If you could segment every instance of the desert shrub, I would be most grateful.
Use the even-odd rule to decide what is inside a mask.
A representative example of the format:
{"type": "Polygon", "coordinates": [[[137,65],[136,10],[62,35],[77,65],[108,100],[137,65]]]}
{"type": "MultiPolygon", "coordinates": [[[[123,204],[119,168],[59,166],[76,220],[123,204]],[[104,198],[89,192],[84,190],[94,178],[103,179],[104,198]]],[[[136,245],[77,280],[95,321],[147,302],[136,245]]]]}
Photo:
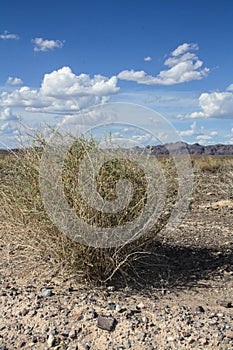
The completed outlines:
{"type": "MultiPolygon", "coordinates": [[[[63,266],[73,273],[79,273],[86,278],[101,281],[108,281],[117,271],[126,274],[129,268],[133,266],[134,261],[147,254],[153,253],[150,248],[151,244],[155,241],[157,233],[165,226],[169,217],[168,213],[171,211],[177,195],[177,176],[174,164],[170,157],[161,157],[159,161],[166,175],[167,199],[163,213],[150,231],[136,240],[117,247],[97,248],[81,244],[63,235],[51,221],[45,210],[40,196],[39,181],[41,157],[46,143],[46,136],[39,134],[30,136],[32,140],[30,146],[18,152],[13,152],[6,156],[0,161],[1,177],[0,193],[2,198],[1,213],[2,220],[12,229],[17,224],[26,228],[30,227],[25,234],[24,239],[30,240],[30,254],[36,253],[43,259],[49,259],[55,268],[63,266]]],[[[99,147],[98,143],[91,138],[87,139],[81,136],[79,140],[75,140],[72,146],[67,153],[63,166],[62,175],[65,196],[70,206],[75,209],[76,214],[88,223],[100,227],[112,227],[132,221],[142,211],[147,199],[147,187],[144,172],[137,165],[123,158],[113,159],[103,165],[96,179],[97,189],[103,199],[110,201],[116,199],[116,182],[121,179],[128,179],[133,185],[134,193],[128,207],[116,214],[111,214],[97,211],[85,202],[78,191],[78,171],[80,162],[85,155],[99,147]]],[[[19,232],[10,237],[14,240],[19,232]]]]}
{"type": "Polygon", "coordinates": [[[197,167],[197,169],[203,172],[210,172],[214,173],[220,171],[225,161],[225,158],[220,156],[211,156],[204,155],[206,156],[201,156],[193,157],[193,165],[197,167]]]}

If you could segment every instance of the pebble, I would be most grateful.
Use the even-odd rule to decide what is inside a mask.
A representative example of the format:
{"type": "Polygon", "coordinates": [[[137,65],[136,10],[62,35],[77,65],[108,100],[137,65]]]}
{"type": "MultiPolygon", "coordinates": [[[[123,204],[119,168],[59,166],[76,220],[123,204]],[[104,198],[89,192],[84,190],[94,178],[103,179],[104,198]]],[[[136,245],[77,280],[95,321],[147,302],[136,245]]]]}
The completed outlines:
{"type": "Polygon", "coordinates": [[[170,336],[168,336],[167,339],[169,342],[172,342],[176,339],[174,337],[170,336]]]}
{"type": "Polygon", "coordinates": [[[50,333],[48,338],[47,343],[50,348],[54,346],[56,341],[56,340],[53,334],[51,333],[50,333]]]}
{"type": "Polygon", "coordinates": [[[70,337],[68,338],[75,339],[77,338],[77,331],[74,329],[72,329],[69,333],[68,335],[70,337]]]}
{"type": "Polygon", "coordinates": [[[199,342],[203,345],[207,345],[208,343],[208,342],[207,338],[202,337],[204,338],[199,338],[199,342]]]}
{"type": "Polygon", "coordinates": [[[198,306],[196,309],[197,312],[204,313],[205,311],[205,310],[202,306],[198,306]]]}
{"type": "Polygon", "coordinates": [[[102,329],[109,331],[111,331],[113,330],[116,323],[116,319],[115,318],[102,315],[99,315],[97,321],[97,326],[102,329]]]}
{"type": "Polygon", "coordinates": [[[42,295],[45,297],[51,297],[52,295],[53,294],[51,289],[46,289],[42,291],[42,295]]]}
{"type": "Polygon", "coordinates": [[[128,349],[132,347],[131,341],[128,339],[125,344],[125,348],[128,349]]]}
{"type": "Polygon", "coordinates": [[[200,322],[196,322],[195,325],[196,328],[200,328],[204,326],[204,324],[200,322]]]}
{"type": "Polygon", "coordinates": [[[233,308],[233,306],[232,302],[228,300],[223,300],[225,301],[221,301],[220,300],[219,305],[226,308],[233,308]]]}
{"type": "Polygon", "coordinates": [[[136,308],[137,306],[137,309],[144,309],[145,307],[144,303],[143,302],[139,302],[141,303],[137,304],[136,308]]]}
{"type": "Polygon", "coordinates": [[[143,323],[148,323],[149,321],[148,317],[145,316],[143,317],[142,318],[143,323]]]}
{"type": "Polygon", "coordinates": [[[229,330],[226,330],[225,334],[227,338],[233,339],[233,330],[227,329],[229,330]]]}

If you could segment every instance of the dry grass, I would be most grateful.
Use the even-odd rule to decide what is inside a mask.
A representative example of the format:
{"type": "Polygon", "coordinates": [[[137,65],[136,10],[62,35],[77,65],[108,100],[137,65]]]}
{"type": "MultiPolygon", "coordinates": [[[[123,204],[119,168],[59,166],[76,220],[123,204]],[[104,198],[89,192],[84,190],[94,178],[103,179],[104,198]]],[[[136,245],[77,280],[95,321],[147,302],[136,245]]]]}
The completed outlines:
{"type": "Polygon", "coordinates": [[[202,172],[204,172],[209,173],[207,172],[215,173],[219,171],[221,172],[222,171],[224,167],[228,167],[232,165],[233,163],[232,156],[220,156],[206,155],[204,156],[193,156],[192,159],[194,168],[195,167],[202,172]]]}
{"type": "MultiPolygon", "coordinates": [[[[15,268],[22,269],[24,273],[34,271],[43,275],[67,274],[101,282],[111,279],[116,272],[120,272],[125,276],[136,260],[150,253],[150,244],[155,241],[157,233],[166,225],[177,195],[177,173],[171,157],[159,157],[159,161],[165,173],[167,185],[167,200],[164,211],[160,218],[149,233],[130,243],[119,247],[107,248],[96,248],[83,245],[64,236],[49,219],[42,202],[39,189],[39,171],[41,156],[46,143],[43,135],[37,136],[32,146],[20,152],[14,152],[7,154],[1,154],[0,161],[0,193],[1,203],[0,207],[1,221],[0,235],[3,252],[3,261],[13,264],[15,268]]],[[[116,182],[120,179],[129,178],[135,189],[134,195],[128,207],[116,215],[96,211],[84,202],[77,191],[77,174],[80,161],[84,155],[98,146],[93,140],[87,140],[80,138],[72,147],[67,154],[64,164],[62,176],[66,197],[69,203],[75,210],[77,215],[90,224],[102,227],[112,227],[133,220],[143,209],[147,199],[146,181],[142,171],[135,168],[135,164],[121,160],[114,160],[105,164],[97,178],[97,188],[103,199],[114,200],[116,196],[116,182]]],[[[232,167],[232,159],[211,157],[205,158],[193,158],[193,163],[197,173],[221,171],[225,167],[232,167]]]]}

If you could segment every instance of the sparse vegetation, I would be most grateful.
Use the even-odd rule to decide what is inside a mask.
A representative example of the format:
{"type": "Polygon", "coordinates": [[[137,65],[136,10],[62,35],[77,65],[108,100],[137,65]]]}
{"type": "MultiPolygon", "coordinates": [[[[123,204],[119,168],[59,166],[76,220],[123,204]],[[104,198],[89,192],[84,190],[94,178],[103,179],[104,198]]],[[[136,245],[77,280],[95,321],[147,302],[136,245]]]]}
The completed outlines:
{"type": "MultiPolygon", "coordinates": [[[[0,160],[1,182],[0,192],[1,198],[1,233],[2,246],[9,248],[4,253],[6,258],[13,249],[18,268],[23,264],[24,271],[29,266],[40,266],[42,274],[46,273],[53,274],[61,273],[84,277],[89,280],[106,281],[116,273],[121,272],[125,277],[131,267],[133,269],[135,261],[148,254],[154,254],[152,246],[158,234],[167,222],[176,199],[178,186],[176,169],[171,157],[166,156],[157,158],[165,173],[167,189],[167,200],[163,213],[155,224],[153,229],[149,233],[130,243],[119,247],[105,248],[96,248],[83,245],[63,235],[50,220],[45,210],[40,196],[39,183],[39,169],[41,156],[46,143],[43,135],[37,136],[32,147],[28,147],[20,152],[12,152],[8,154],[3,153],[0,160]]],[[[119,179],[127,178],[134,186],[134,195],[127,208],[116,215],[103,213],[92,208],[81,198],[77,188],[78,179],[77,174],[80,161],[85,154],[99,145],[92,139],[88,140],[81,137],[71,148],[67,154],[63,167],[62,178],[64,186],[64,191],[69,204],[75,209],[77,215],[90,224],[100,227],[112,227],[132,220],[140,214],[147,200],[147,193],[145,177],[141,169],[137,168],[135,164],[127,162],[123,159],[109,161],[102,167],[97,179],[97,189],[102,197],[107,200],[114,200],[116,196],[116,184],[119,179]]],[[[227,168],[223,176],[232,171],[233,163],[231,158],[223,157],[195,157],[193,163],[197,176],[205,172],[215,173],[227,168]]],[[[227,192],[229,197],[229,186],[227,192]]]]}

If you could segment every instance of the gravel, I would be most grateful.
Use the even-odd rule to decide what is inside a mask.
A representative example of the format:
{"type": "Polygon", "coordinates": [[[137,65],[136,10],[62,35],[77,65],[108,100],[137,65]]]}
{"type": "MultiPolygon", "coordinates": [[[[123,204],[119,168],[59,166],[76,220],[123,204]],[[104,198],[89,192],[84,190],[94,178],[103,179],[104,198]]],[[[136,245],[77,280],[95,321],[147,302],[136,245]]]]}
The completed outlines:
{"type": "Polygon", "coordinates": [[[0,350],[23,349],[43,350],[48,349],[92,349],[96,350],[107,349],[132,349],[136,350],[147,349],[214,349],[229,350],[233,348],[233,308],[229,306],[232,300],[216,300],[203,297],[205,290],[192,290],[192,298],[184,291],[169,294],[164,296],[155,292],[147,296],[132,290],[126,293],[124,289],[94,288],[90,289],[85,285],[81,285],[69,289],[64,282],[50,282],[50,288],[44,289],[54,291],[48,296],[41,293],[42,286],[35,282],[18,284],[15,278],[8,276],[1,278],[1,289],[0,346],[0,350]],[[110,308],[110,304],[116,306],[110,308]]]}

